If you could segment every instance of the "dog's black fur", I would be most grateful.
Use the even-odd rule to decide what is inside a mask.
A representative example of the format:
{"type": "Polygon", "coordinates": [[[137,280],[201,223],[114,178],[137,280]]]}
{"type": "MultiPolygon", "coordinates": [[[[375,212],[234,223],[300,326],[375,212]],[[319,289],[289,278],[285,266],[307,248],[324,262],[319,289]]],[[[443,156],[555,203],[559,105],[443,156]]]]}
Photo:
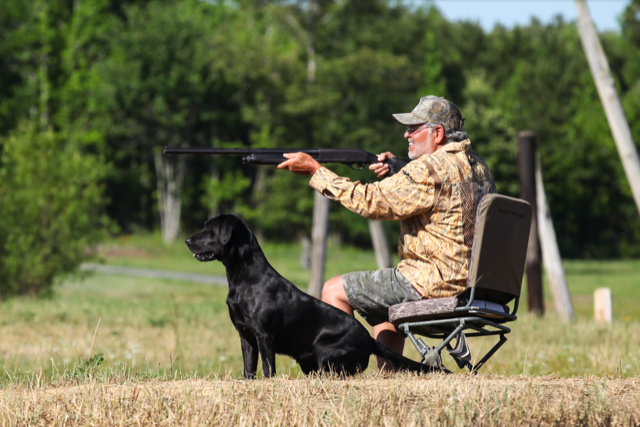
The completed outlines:
{"type": "Polygon", "coordinates": [[[237,216],[224,214],[215,217],[206,222],[203,230],[187,239],[186,244],[199,262],[218,260],[225,264],[229,286],[227,302],[231,319],[240,336],[244,363],[244,377],[250,379],[255,377],[259,352],[262,358],[264,377],[275,376],[275,353],[288,355],[296,360],[305,374],[321,371],[331,371],[345,375],[352,375],[367,369],[370,354],[381,356],[391,362],[395,368],[416,371],[430,371],[426,366],[401,356],[371,337],[366,329],[353,317],[334,307],[304,293],[277,272],[267,261],[255,237],[247,226],[237,216]]]}

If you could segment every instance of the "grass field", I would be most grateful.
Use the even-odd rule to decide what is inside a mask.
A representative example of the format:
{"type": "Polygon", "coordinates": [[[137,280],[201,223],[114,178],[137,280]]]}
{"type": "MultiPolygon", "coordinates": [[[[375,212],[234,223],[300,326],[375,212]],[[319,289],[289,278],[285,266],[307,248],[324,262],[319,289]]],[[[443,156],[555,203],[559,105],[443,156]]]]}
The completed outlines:
{"type": "MultiPolygon", "coordinates": [[[[227,424],[313,425],[346,423],[372,425],[403,419],[403,425],[419,425],[419,420],[430,414],[442,424],[511,424],[518,413],[523,424],[567,424],[578,423],[606,425],[613,420],[640,423],[640,260],[621,261],[569,262],[565,264],[577,318],[573,324],[562,323],[552,312],[552,303],[548,301],[549,312],[542,319],[527,315],[524,303],[508,341],[476,377],[464,375],[419,379],[401,374],[384,379],[373,372],[373,358],[368,371],[353,381],[299,378],[299,368],[290,358],[278,356],[277,366],[281,379],[251,383],[235,380],[243,370],[239,339],[229,319],[225,302],[226,288],[179,281],[100,274],[60,282],[52,299],[15,299],[3,303],[0,315],[0,359],[3,409],[0,423],[36,424],[38,420],[63,425],[64,416],[81,424],[118,424],[106,408],[116,409],[126,424],[133,424],[136,416],[144,424],[174,420],[204,424],[204,420],[222,420],[221,405],[228,403],[227,424]],[[613,289],[615,322],[610,326],[593,322],[592,291],[601,285],[613,289]],[[25,419],[10,415],[13,407],[29,407],[43,418],[25,419]],[[265,402],[273,402],[278,392],[283,396],[271,413],[264,409],[265,402]],[[326,398],[303,411],[305,400],[318,395],[326,398]],[[301,412],[287,412],[286,404],[294,402],[301,412]],[[548,403],[544,411],[534,409],[543,401],[548,403]],[[434,393],[440,383],[447,393],[434,393]],[[554,387],[567,396],[553,396],[554,387]],[[462,397],[470,393],[479,395],[470,400],[462,397]],[[355,422],[353,415],[369,421],[355,422]],[[206,401],[209,409],[198,407],[206,401]],[[384,395],[393,396],[387,404],[384,395]]],[[[211,274],[225,274],[221,263],[198,263],[182,245],[163,246],[156,235],[115,239],[100,250],[106,264],[211,274]]],[[[295,245],[263,245],[268,259],[283,275],[304,288],[309,272],[299,268],[298,249],[295,245]]],[[[354,270],[376,268],[373,253],[349,248],[329,247],[327,277],[354,270]]],[[[494,338],[470,341],[475,356],[490,348],[494,338]]],[[[417,352],[408,346],[404,354],[417,360],[417,352]]],[[[456,364],[445,354],[444,362],[452,369],[456,364]]]]}
{"type": "Polygon", "coordinates": [[[272,380],[247,382],[224,378],[164,381],[160,380],[111,382],[100,379],[87,382],[79,386],[20,387],[4,390],[0,397],[0,425],[144,426],[170,425],[217,426],[472,426],[498,426],[531,425],[556,426],[579,425],[583,426],[640,425],[640,381],[631,379],[606,379],[597,377],[565,378],[527,376],[503,377],[488,374],[416,377],[405,374],[391,376],[367,375],[347,381],[327,377],[294,379],[282,376],[272,380]]]}

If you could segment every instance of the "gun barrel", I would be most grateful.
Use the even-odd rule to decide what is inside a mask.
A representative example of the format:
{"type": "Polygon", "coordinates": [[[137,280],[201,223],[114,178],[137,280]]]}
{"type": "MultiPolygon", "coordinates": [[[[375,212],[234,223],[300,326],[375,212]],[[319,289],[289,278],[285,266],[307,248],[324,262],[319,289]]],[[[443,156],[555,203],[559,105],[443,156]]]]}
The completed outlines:
{"type": "Polygon", "coordinates": [[[311,155],[318,155],[319,149],[280,148],[272,149],[260,148],[240,149],[236,148],[230,149],[208,148],[189,147],[185,148],[180,148],[164,147],[164,154],[191,154],[196,155],[200,154],[209,155],[243,155],[245,156],[253,154],[262,154],[289,153],[304,152],[311,155]]]}

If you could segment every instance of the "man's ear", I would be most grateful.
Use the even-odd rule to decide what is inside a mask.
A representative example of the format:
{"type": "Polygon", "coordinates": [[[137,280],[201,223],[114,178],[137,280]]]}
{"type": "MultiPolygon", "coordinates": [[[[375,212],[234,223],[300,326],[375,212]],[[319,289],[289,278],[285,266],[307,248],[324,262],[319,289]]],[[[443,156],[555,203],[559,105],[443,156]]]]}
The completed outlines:
{"type": "Polygon", "coordinates": [[[434,128],[432,132],[436,132],[435,133],[434,137],[436,144],[442,144],[446,142],[444,126],[439,125],[434,128]]]}
{"type": "Polygon", "coordinates": [[[222,245],[226,245],[229,241],[233,232],[235,225],[236,221],[233,216],[226,216],[220,224],[218,236],[222,245]]]}

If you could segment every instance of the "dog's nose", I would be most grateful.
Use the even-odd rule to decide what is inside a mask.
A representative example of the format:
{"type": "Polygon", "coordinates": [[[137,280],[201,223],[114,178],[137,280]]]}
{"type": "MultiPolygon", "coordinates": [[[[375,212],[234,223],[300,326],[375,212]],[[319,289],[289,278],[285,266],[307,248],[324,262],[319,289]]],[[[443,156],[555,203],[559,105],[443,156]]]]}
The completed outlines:
{"type": "Polygon", "coordinates": [[[186,244],[189,245],[190,245],[191,241],[190,237],[189,239],[188,237],[185,241],[186,244]]]}

